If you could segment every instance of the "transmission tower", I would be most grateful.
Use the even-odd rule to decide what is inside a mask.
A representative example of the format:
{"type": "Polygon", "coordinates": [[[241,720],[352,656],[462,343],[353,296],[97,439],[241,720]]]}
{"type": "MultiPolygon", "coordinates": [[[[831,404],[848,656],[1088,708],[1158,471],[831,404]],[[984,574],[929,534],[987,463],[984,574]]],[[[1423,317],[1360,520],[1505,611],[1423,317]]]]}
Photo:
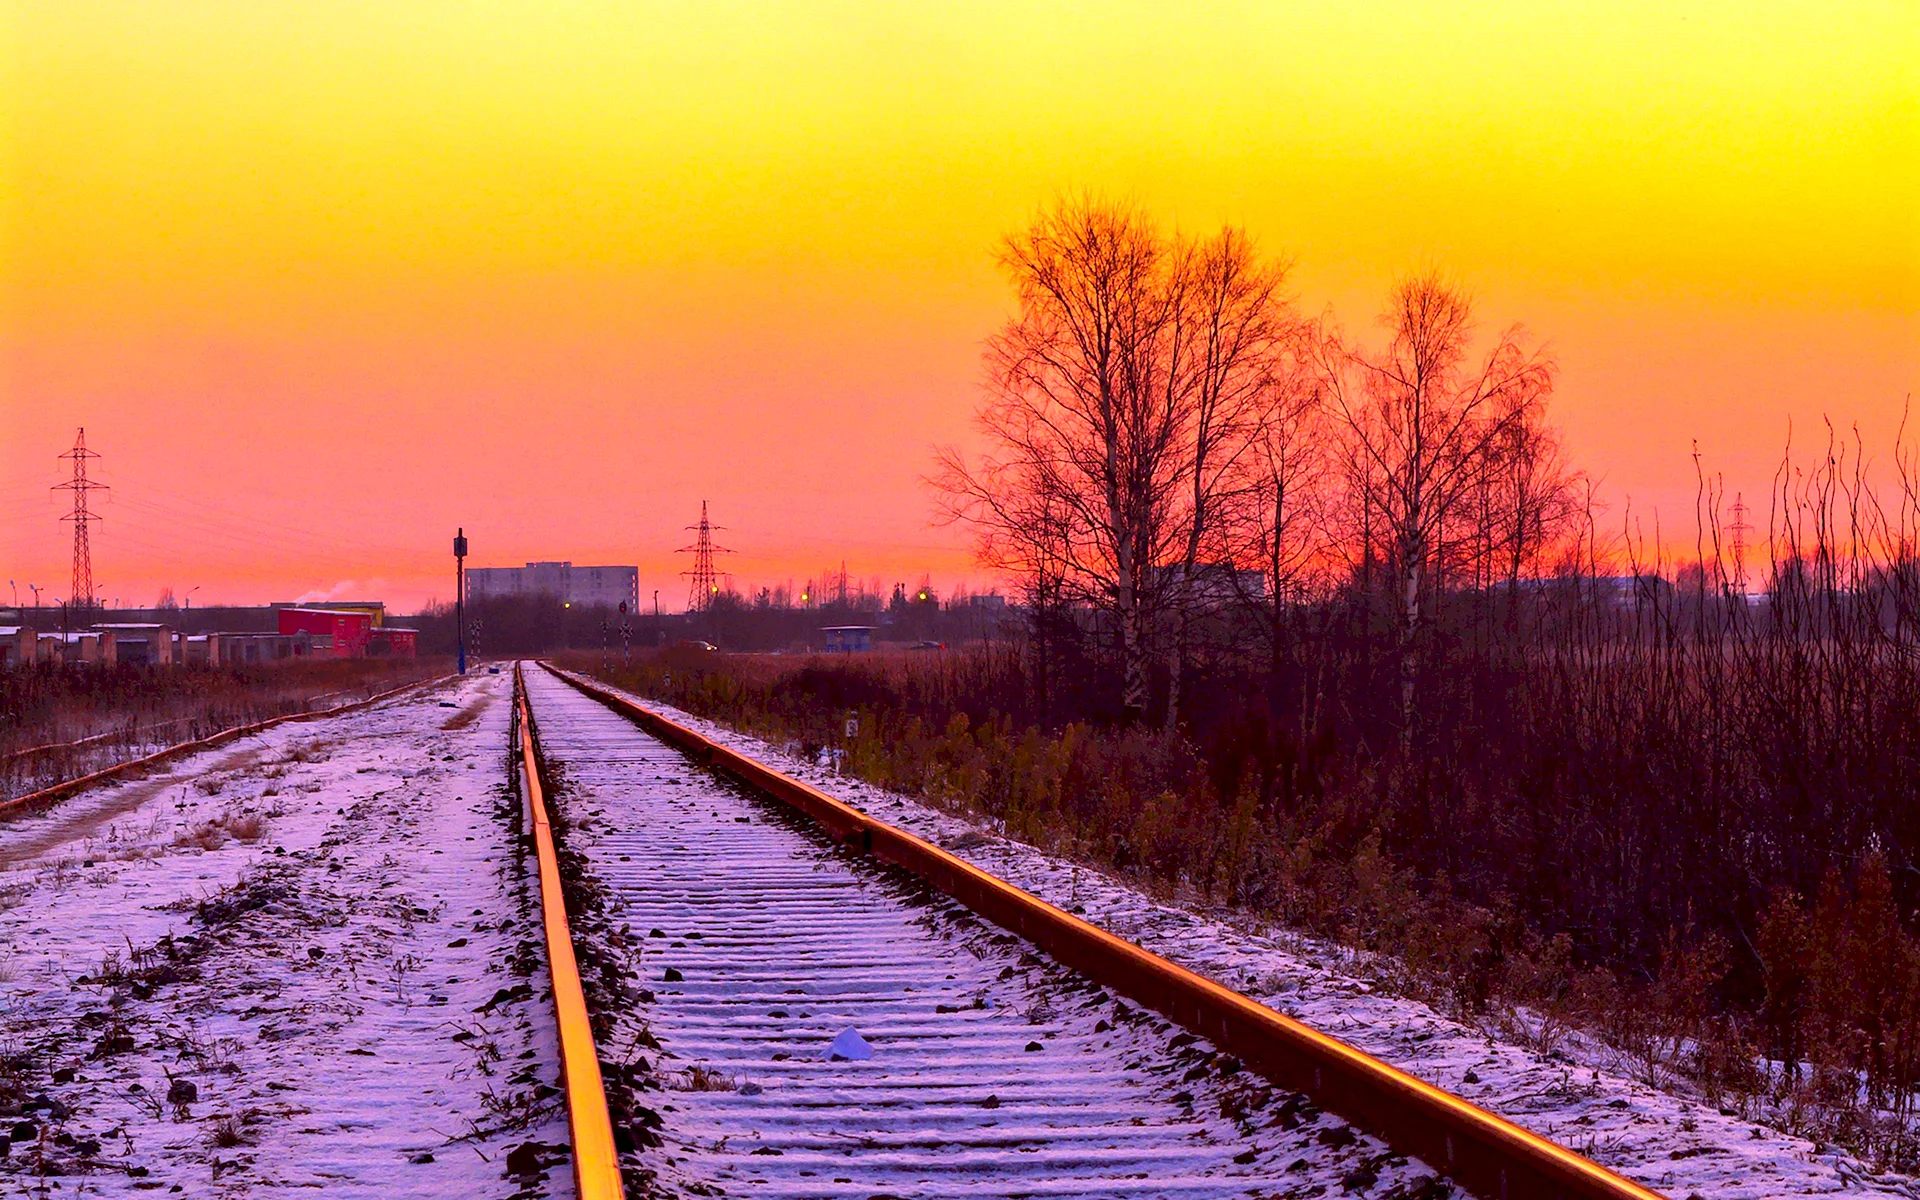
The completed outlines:
{"type": "Polygon", "coordinates": [[[73,524],[73,546],[72,577],[69,607],[83,612],[96,606],[96,599],[90,557],[90,523],[103,518],[90,510],[89,495],[93,492],[110,490],[108,486],[88,478],[88,461],[101,456],[85,447],[83,427],[78,430],[74,447],[58,458],[72,461],[72,477],[69,481],[53,486],[51,490],[65,490],[72,493],[73,511],[61,519],[73,524]]]}
{"type": "Polygon", "coordinates": [[[1747,547],[1746,537],[1753,530],[1747,520],[1748,510],[1740,493],[1736,493],[1736,499],[1731,509],[1733,520],[1728,527],[1732,539],[1731,548],[1734,561],[1734,581],[1736,591],[1744,594],[1747,580],[1745,562],[1747,547]]]}
{"type": "Polygon", "coordinates": [[[690,578],[688,612],[704,612],[710,609],[719,592],[719,575],[714,564],[714,555],[732,552],[713,543],[712,535],[715,530],[725,528],[709,524],[707,502],[703,500],[700,522],[686,529],[698,532],[694,545],[680,548],[676,553],[691,553],[695,556],[692,568],[680,574],[690,578]]]}

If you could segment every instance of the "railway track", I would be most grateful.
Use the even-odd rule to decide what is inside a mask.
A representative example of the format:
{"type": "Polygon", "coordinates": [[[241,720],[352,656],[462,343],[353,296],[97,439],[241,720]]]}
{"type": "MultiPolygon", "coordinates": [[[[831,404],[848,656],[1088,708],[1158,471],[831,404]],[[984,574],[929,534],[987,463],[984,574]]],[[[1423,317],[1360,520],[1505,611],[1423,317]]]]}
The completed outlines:
{"type": "MultiPolygon", "coordinates": [[[[220,730],[206,736],[170,745],[137,757],[119,761],[69,779],[56,781],[11,798],[0,792],[0,820],[39,810],[88,788],[288,723],[320,720],[364,709],[404,694],[445,682],[454,676],[439,676],[416,680],[329,707],[288,713],[220,730]]],[[[32,757],[87,747],[115,735],[94,735],[74,742],[36,746],[10,754],[0,766],[32,757]]],[[[176,727],[184,722],[176,721],[150,727],[154,730],[176,727]]],[[[309,699],[309,703],[348,693],[334,692],[309,699]]]]}
{"type": "Polygon", "coordinates": [[[601,908],[592,934],[549,931],[549,939],[598,941],[582,955],[629,984],[601,998],[599,1062],[639,1089],[616,1107],[615,1124],[645,1148],[627,1178],[653,1192],[798,1197],[1443,1195],[1445,1175],[1488,1197],[1547,1195],[1648,1199],[1655,1194],[1265,1009],[1099,932],[904,835],[617,700],[529,667],[520,686],[537,738],[535,790],[562,809],[571,864],[601,908]]]}

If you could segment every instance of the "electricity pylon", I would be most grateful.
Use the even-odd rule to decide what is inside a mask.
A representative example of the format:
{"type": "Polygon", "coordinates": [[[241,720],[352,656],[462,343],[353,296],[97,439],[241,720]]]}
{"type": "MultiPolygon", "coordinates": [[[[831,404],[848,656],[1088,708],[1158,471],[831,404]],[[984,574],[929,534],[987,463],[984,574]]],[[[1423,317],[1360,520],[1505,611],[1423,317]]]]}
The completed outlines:
{"type": "Polygon", "coordinates": [[[73,548],[72,577],[69,607],[83,612],[96,606],[96,600],[90,556],[90,524],[103,518],[90,510],[89,496],[92,492],[110,490],[108,486],[88,478],[88,461],[101,456],[85,447],[84,426],[78,430],[74,447],[58,458],[72,461],[72,479],[54,486],[50,490],[67,490],[73,494],[73,511],[61,519],[73,524],[73,548]]]}
{"type": "Polygon", "coordinates": [[[695,556],[692,568],[680,574],[690,578],[688,612],[704,612],[710,609],[720,590],[718,573],[714,563],[715,554],[732,553],[728,549],[714,545],[712,532],[725,527],[714,526],[709,522],[707,501],[703,500],[699,524],[686,527],[698,533],[694,545],[680,548],[676,553],[691,553],[695,556]]]}

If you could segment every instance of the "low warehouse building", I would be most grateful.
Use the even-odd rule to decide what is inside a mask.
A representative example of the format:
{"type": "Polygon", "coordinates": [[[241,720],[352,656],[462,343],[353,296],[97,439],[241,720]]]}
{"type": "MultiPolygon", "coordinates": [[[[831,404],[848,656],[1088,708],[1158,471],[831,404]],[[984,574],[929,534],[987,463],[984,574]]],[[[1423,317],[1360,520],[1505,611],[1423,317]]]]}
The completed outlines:
{"type": "Polygon", "coordinates": [[[290,635],[255,633],[218,634],[218,660],[221,665],[234,665],[277,661],[297,657],[312,651],[314,640],[310,634],[290,635]]]}

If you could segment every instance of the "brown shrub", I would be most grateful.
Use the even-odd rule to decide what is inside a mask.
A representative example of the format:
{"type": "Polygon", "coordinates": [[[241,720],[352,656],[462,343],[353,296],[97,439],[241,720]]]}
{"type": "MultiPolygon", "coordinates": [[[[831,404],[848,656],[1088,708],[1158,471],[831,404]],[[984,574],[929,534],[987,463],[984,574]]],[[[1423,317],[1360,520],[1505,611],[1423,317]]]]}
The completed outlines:
{"type": "Polygon", "coordinates": [[[263,836],[266,829],[266,821],[261,815],[249,813],[245,814],[231,813],[220,818],[219,823],[235,838],[243,842],[251,843],[263,836]]]}
{"type": "Polygon", "coordinates": [[[223,847],[229,839],[226,830],[218,821],[208,821],[200,823],[176,836],[174,845],[181,848],[196,847],[208,851],[214,851],[223,847]]]}

